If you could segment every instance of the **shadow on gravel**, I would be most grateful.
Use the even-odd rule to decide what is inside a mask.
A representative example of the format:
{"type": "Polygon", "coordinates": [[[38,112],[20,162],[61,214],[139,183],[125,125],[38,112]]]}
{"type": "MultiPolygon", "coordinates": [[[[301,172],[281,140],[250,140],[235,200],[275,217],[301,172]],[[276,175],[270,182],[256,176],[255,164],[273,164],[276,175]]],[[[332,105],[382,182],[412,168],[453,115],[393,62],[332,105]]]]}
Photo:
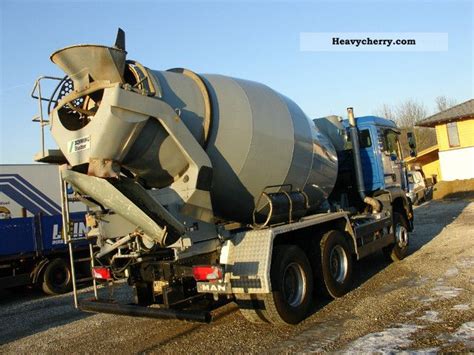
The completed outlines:
{"type": "MultiPolygon", "coordinates": [[[[415,207],[414,213],[415,217],[414,222],[414,230],[410,235],[409,255],[414,254],[425,245],[435,238],[445,227],[453,222],[471,201],[459,199],[457,200],[446,200],[436,201],[432,200],[415,207]]],[[[391,264],[391,262],[386,260],[381,251],[368,256],[354,263],[354,282],[353,289],[357,288],[391,264]]],[[[316,313],[331,302],[327,300],[318,300],[314,308],[312,314],[316,313]]]]}
{"type": "Polygon", "coordinates": [[[3,296],[4,292],[1,293],[2,297],[2,302],[0,302],[0,322],[2,326],[0,329],[0,344],[4,344],[55,327],[61,326],[89,316],[91,315],[75,309],[73,303],[72,295],[68,294],[59,296],[46,296],[37,290],[24,290],[21,293],[16,290],[18,294],[15,302],[12,301],[13,294],[8,294],[6,302],[3,302],[3,296]]]}
{"type": "MultiPolygon", "coordinates": [[[[0,345],[25,337],[47,330],[51,328],[65,325],[95,315],[92,313],[87,313],[74,308],[72,293],[55,296],[46,296],[40,290],[23,288],[24,289],[0,290],[0,325],[0,345]]],[[[82,290],[79,299],[89,298],[92,297],[92,293],[82,290]]],[[[109,292],[103,288],[99,290],[100,297],[107,298],[109,292]]],[[[120,297],[120,290],[117,291],[117,297],[120,297]]]]}
{"type": "MultiPolygon", "coordinates": [[[[469,203],[469,201],[463,200],[437,201],[432,200],[415,207],[414,212],[414,231],[410,233],[409,255],[415,253],[421,248],[435,238],[445,227],[453,222],[460,215],[463,210],[469,203]]],[[[355,274],[354,287],[358,287],[364,283],[369,279],[389,265],[391,262],[386,260],[382,252],[378,252],[361,260],[355,264],[355,274]]]]}
{"type": "Polygon", "coordinates": [[[40,289],[33,287],[25,286],[13,287],[15,288],[4,289],[0,290],[0,314],[2,313],[2,309],[10,304],[19,302],[24,301],[32,301],[34,300],[48,297],[40,289]]]}

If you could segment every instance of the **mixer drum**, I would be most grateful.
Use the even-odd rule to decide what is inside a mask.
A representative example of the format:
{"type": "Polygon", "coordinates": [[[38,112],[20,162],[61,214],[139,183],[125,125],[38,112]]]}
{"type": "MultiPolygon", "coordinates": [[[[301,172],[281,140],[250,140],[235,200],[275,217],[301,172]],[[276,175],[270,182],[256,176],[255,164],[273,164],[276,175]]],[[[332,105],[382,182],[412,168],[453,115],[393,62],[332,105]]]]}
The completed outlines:
{"type": "MultiPolygon", "coordinates": [[[[313,123],[294,102],[264,85],[249,81],[231,78],[226,76],[205,74],[200,76],[204,82],[210,97],[212,115],[209,136],[205,145],[205,151],[209,156],[213,166],[213,176],[211,195],[215,214],[222,218],[244,222],[250,222],[255,203],[266,186],[290,184],[294,190],[303,190],[308,196],[310,206],[315,207],[332,191],[337,173],[337,160],[335,150],[327,138],[321,134],[313,123]]],[[[144,153],[138,154],[135,146],[144,146],[143,141],[139,138],[127,157],[129,168],[143,177],[147,182],[157,186],[170,183],[182,171],[186,170],[186,163],[177,149],[169,149],[174,144],[159,125],[149,123],[142,131],[142,136],[154,136],[156,142],[144,153]],[[173,162],[173,168],[162,169],[168,163],[173,162]],[[165,170],[168,176],[162,176],[165,170]],[[143,168],[137,170],[138,164],[143,168]]],[[[204,99],[200,96],[196,83],[178,72],[152,72],[162,88],[162,98],[174,108],[179,110],[183,120],[198,140],[202,135],[204,116],[204,99]]]]}
{"type": "MultiPolygon", "coordinates": [[[[187,70],[153,71],[142,67],[147,74],[158,89],[154,95],[171,106],[206,152],[212,162],[212,175],[211,196],[214,214],[223,219],[251,223],[255,204],[263,190],[270,185],[291,185],[291,189],[305,191],[310,207],[316,207],[332,192],[337,174],[337,156],[332,144],[294,102],[263,84],[217,75],[197,75],[187,70]]],[[[161,124],[154,118],[137,119],[129,111],[119,111],[103,102],[99,94],[91,94],[99,106],[95,114],[79,125],[68,123],[68,117],[59,111],[53,118],[53,135],[72,166],[86,164],[92,159],[102,159],[116,162],[139,176],[149,188],[164,188],[186,174],[188,164],[182,152],[161,124]],[[70,142],[76,143],[82,137],[88,137],[88,149],[72,153],[70,142]]],[[[69,74],[78,70],[78,65],[97,58],[98,53],[110,62],[110,72],[122,72],[122,56],[117,60],[116,49],[97,46],[68,47],[53,54],[52,59],[69,74]]],[[[118,80],[136,87],[141,81],[135,62],[126,62],[124,75],[117,75],[111,81],[118,80]],[[132,70],[135,75],[134,83],[130,81],[132,70]]],[[[75,80],[87,89],[87,80],[94,80],[95,71],[89,66],[89,76],[75,80]]],[[[104,71],[98,66],[97,77],[104,81],[104,71]]]]}

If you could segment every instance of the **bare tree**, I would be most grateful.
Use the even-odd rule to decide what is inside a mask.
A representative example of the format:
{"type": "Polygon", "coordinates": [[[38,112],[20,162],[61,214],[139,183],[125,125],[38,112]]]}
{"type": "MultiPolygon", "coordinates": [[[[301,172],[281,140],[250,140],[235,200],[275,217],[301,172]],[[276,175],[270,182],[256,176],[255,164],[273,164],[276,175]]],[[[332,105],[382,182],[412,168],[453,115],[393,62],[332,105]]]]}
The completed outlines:
{"type": "Polygon", "coordinates": [[[436,105],[439,112],[444,111],[451,107],[456,105],[457,104],[456,100],[452,99],[453,98],[448,98],[445,96],[437,96],[435,100],[436,105]]]}
{"type": "MultiPolygon", "coordinates": [[[[406,132],[410,131],[414,132],[416,138],[418,151],[431,147],[437,143],[435,130],[432,128],[416,127],[415,124],[428,116],[428,112],[424,105],[413,99],[407,99],[407,100],[395,106],[391,106],[387,104],[383,104],[380,109],[376,111],[378,115],[395,121],[402,131],[400,142],[402,146],[404,157],[409,156],[409,149],[406,137],[406,132]]],[[[437,96],[435,101],[437,112],[443,111],[457,104],[454,99],[443,96],[437,96]]]]}
{"type": "Polygon", "coordinates": [[[400,104],[394,109],[395,113],[395,120],[400,128],[410,128],[414,127],[417,122],[421,120],[427,116],[427,111],[424,106],[424,105],[412,99],[408,99],[400,104]]]}
{"type": "Polygon", "coordinates": [[[381,108],[378,110],[376,112],[377,115],[395,121],[396,119],[394,111],[391,106],[387,104],[383,104],[381,108]]]}
{"type": "Polygon", "coordinates": [[[415,127],[415,124],[419,121],[427,117],[427,110],[423,104],[411,99],[405,101],[394,107],[385,104],[378,110],[378,114],[390,119],[394,120],[401,129],[402,133],[400,140],[402,147],[403,153],[405,157],[409,156],[409,151],[410,151],[406,137],[406,132],[413,131],[415,135],[419,151],[430,147],[436,144],[436,135],[434,130],[430,128],[415,127]]]}

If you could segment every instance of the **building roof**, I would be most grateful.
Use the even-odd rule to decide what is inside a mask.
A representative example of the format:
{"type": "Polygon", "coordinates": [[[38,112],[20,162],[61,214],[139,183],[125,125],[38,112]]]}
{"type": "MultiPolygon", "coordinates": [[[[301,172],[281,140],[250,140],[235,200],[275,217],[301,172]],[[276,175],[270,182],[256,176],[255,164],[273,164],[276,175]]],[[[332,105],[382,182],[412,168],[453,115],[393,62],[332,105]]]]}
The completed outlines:
{"type": "Polygon", "coordinates": [[[418,152],[416,157],[410,157],[406,159],[405,160],[406,163],[413,163],[427,155],[434,152],[437,152],[439,149],[438,145],[435,145],[418,152]]]}
{"type": "Polygon", "coordinates": [[[474,118],[474,98],[465,102],[452,107],[446,110],[426,118],[418,122],[415,126],[432,127],[438,124],[449,122],[455,120],[463,119],[471,117],[474,118]]]}

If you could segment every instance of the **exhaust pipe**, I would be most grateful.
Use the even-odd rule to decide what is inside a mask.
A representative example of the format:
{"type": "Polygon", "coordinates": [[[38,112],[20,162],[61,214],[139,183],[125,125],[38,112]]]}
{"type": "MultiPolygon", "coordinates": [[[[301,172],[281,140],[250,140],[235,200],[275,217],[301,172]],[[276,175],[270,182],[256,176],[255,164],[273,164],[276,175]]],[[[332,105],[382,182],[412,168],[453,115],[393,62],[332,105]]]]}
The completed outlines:
{"type": "Polygon", "coordinates": [[[352,145],[353,156],[356,179],[358,190],[359,195],[363,202],[371,206],[372,207],[372,211],[376,213],[380,211],[382,207],[380,201],[366,195],[360,152],[359,137],[359,133],[353,111],[353,107],[349,107],[347,110],[349,122],[349,128],[352,145]]]}

